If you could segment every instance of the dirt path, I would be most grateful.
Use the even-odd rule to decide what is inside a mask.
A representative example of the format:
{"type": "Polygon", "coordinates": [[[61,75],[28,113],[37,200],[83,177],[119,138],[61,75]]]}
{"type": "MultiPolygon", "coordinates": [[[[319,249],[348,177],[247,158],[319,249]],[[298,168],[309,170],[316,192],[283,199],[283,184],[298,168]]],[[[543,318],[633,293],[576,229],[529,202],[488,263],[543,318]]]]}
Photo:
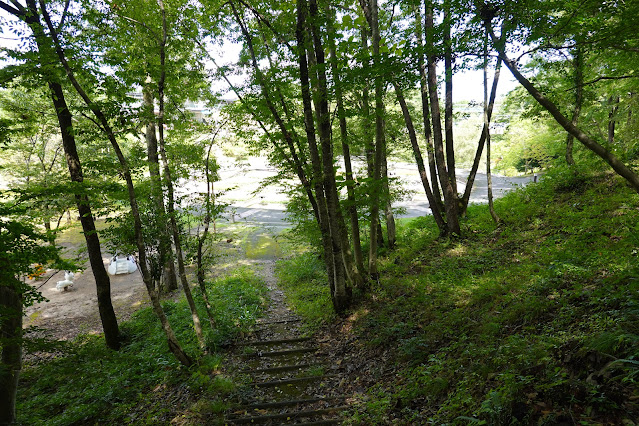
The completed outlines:
{"type": "Polygon", "coordinates": [[[286,305],[283,292],[278,288],[274,272],[275,260],[260,260],[254,262],[257,271],[265,280],[269,289],[270,304],[265,316],[259,321],[251,336],[236,345],[229,364],[235,367],[231,373],[241,382],[246,384],[243,391],[243,396],[226,416],[226,424],[262,424],[273,425],[288,424],[327,425],[340,423],[339,412],[346,408],[347,400],[338,391],[341,379],[340,367],[329,362],[312,336],[304,336],[302,322],[286,305]]]}

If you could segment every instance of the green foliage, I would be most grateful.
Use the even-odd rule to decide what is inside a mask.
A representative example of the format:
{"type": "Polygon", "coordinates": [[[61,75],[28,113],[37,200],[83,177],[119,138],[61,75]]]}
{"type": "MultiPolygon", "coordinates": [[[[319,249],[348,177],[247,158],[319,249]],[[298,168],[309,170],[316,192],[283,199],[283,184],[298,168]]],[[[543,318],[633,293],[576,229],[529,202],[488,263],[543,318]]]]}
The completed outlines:
{"type": "Polygon", "coordinates": [[[560,168],[550,169],[542,181],[515,192],[496,202],[495,208],[504,222],[496,229],[485,206],[471,206],[463,226],[466,238],[454,240],[439,240],[431,217],[400,223],[401,243],[397,251],[383,261],[384,274],[364,307],[359,310],[357,330],[373,350],[393,354],[397,379],[368,390],[371,403],[361,406],[352,418],[361,423],[374,423],[397,417],[408,423],[418,418],[436,424],[556,424],[562,422],[619,423],[638,414],[637,397],[639,322],[639,269],[636,262],[639,251],[639,196],[624,185],[621,179],[591,168],[587,172],[560,168]]]}
{"type": "Polygon", "coordinates": [[[310,330],[316,329],[320,326],[329,322],[335,315],[332,307],[329,288],[324,263],[315,255],[311,252],[306,252],[278,262],[276,271],[281,288],[285,291],[288,302],[305,321],[310,330]]]}
{"type": "Polygon", "coordinates": [[[23,307],[29,306],[44,299],[38,290],[24,282],[23,278],[37,269],[39,264],[59,268],[75,269],[75,265],[61,259],[59,255],[59,247],[53,244],[52,234],[46,234],[39,231],[31,224],[24,220],[26,206],[11,203],[0,203],[0,247],[4,247],[0,255],[0,285],[11,289],[21,296],[23,307]]]}
{"type": "MultiPolygon", "coordinates": [[[[128,321],[120,325],[127,344],[118,352],[107,349],[99,336],[82,336],[71,342],[51,360],[41,364],[27,365],[24,370],[19,390],[18,417],[23,424],[63,425],[84,423],[117,424],[129,423],[146,424],[169,423],[178,413],[191,412],[195,418],[221,412],[227,407],[221,400],[234,390],[234,384],[218,372],[223,362],[221,346],[230,342],[255,322],[264,301],[265,285],[247,270],[242,269],[225,278],[208,283],[209,297],[214,306],[216,330],[207,330],[207,343],[216,351],[199,359],[197,365],[188,370],[184,369],[170,352],[159,322],[150,307],[140,310],[128,321]],[[198,398],[209,401],[209,404],[197,403],[198,398]],[[177,404],[167,404],[166,399],[177,400],[177,404]]],[[[192,329],[191,313],[185,300],[163,302],[163,307],[179,340],[186,351],[192,354],[199,351],[198,344],[192,329]]],[[[201,315],[204,311],[202,301],[196,297],[201,315]]]]}

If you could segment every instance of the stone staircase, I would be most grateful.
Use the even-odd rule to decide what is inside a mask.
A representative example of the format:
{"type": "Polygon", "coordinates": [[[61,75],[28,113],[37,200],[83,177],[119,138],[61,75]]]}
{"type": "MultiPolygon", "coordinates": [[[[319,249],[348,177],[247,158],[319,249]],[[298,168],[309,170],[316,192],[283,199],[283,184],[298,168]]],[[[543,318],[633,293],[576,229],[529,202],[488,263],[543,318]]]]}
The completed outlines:
{"type": "Polygon", "coordinates": [[[312,338],[304,336],[301,330],[302,321],[284,306],[283,295],[273,282],[269,284],[272,303],[265,318],[258,323],[251,338],[236,345],[237,380],[247,385],[242,390],[239,403],[225,414],[225,425],[251,424],[274,425],[328,425],[341,424],[339,412],[347,408],[346,398],[338,393],[339,385],[343,379],[338,366],[329,365],[327,358],[321,353],[312,338]]]}

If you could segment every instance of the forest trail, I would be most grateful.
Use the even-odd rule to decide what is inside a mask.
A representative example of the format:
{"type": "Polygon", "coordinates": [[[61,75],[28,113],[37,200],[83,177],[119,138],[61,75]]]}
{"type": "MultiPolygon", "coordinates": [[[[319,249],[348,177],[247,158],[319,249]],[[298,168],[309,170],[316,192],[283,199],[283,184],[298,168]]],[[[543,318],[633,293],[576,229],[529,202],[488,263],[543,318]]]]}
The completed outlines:
{"type": "Polygon", "coordinates": [[[329,361],[329,357],[312,337],[304,334],[302,320],[286,306],[283,292],[278,287],[274,272],[275,260],[271,259],[254,260],[254,265],[262,269],[261,274],[268,286],[270,302],[263,318],[259,320],[250,336],[237,343],[229,361],[233,368],[232,373],[237,381],[244,384],[236,405],[226,413],[225,424],[258,424],[273,425],[277,424],[326,425],[341,423],[339,413],[347,407],[347,399],[338,391],[344,379],[341,374],[342,366],[329,361]]]}

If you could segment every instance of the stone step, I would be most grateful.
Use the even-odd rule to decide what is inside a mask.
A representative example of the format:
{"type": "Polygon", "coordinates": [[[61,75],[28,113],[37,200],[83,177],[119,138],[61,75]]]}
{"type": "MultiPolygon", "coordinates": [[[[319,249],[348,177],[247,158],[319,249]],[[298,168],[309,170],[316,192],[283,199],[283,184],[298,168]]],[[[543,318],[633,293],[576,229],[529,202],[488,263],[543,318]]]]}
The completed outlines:
{"type": "Polygon", "coordinates": [[[288,400],[275,402],[265,402],[248,404],[243,406],[238,407],[237,410],[244,410],[249,411],[259,409],[269,409],[280,408],[299,405],[306,404],[311,404],[325,402],[329,402],[346,399],[346,396],[335,396],[331,397],[320,397],[301,399],[288,400]]]}
{"type": "Polygon", "coordinates": [[[255,386],[260,387],[274,387],[284,385],[300,383],[323,380],[329,378],[337,377],[340,375],[332,374],[327,375],[313,376],[307,376],[295,378],[275,380],[271,381],[263,382],[259,382],[255,383],[255,386]]]}
{"type": "Polygon", "coordinates": [[[242,354],[241,357],[269,357],[282,356],[294,354],[307,353],[315,352],[319,349],[316,347],[312,347],[308,348],[299,348],[276,351],[264,352],[263,351],[247,354],[242,354]]]}
{"type": "Polygon", "coordinates": [[[271,345],[291,343],[295,343],[302,342],[310,340],[310,337],[298,337],[294,338],[277,339],[269,340],[253,341],[239,342],[235,344],[238,346],[254,346],[271,345]]]}
{"type": "Polygon", "coordinates": [[[302,320],[299,318],[286,318],[288,319],[274,320],[260,321],[259,319],[256,323],[256,324],[261,326],[263,325],[280,324],[294,322],[299,322],[302,320]]]}
{"type": "MultiPolygon", "coordinates": [[[[328,414],[347,409],[347,406],[338,406],[322,409],[301,411],[262,415],[258,416],[242,417],[227,419],[228,422],[232,424],[248,424],[264,422],[269,422],[275,420],[291,420],[308,417],[318,416],[328,414]]],[[[326,419],[321,421],[327,421],[326,419]]],[[[328,424],[334,424],[333,422],[328,424]]]]}
{"type": "Polygon", "coordinates": [[[288,365],[273,367],[254,369],[249,369],[239,371],[244,374],[249,374],[253,373],[255,374],[266,373],[274,373],[290,371],[294,370],[310,368],[315,367],[326,367],[326,364],[322,363],[315,363],[313,364],[307,363],[301,364],[288,365]]]}

